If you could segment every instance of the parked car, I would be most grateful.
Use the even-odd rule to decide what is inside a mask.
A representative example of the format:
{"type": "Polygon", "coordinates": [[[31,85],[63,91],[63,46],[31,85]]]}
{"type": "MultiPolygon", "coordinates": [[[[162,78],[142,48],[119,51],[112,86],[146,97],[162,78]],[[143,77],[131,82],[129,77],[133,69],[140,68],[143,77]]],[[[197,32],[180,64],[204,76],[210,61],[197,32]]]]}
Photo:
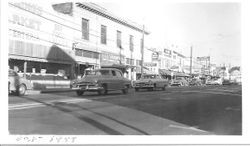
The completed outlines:
{"type": "Polygon", "coordinates": [[[162,76],[157,74],[145,74],[147,75],[143,75],[139,80],[135,81],[134,85],[135,91],[139,91],[139,89],[144,89],[153,90],[157,88],[161,88],[162,90],[166,90],[166,88],[169,84],[169,81],[166,79],[162,78],[162,76]]]}
{"type": "Polygon", "coordinates": [[[28,90],[33,88],[33,87],[32,83],[28,80],[24,78],[19,76],[17,72],[11,69],[9,69],[8,78],[8,91],[9,93],[13,93],[19,96],[25,95],[27,89],[28,90]]]}
{"type": "Polygon", "coordinates": [[[238,84],[235,80],[231,80],[225,79],[222,81],[222,85],[238,85],[238,84]]]}
{"type": "Polygon", "coordinates": [[[131,81],[123,77],[121,70],[113,68],[104,68],[95,70],[89,72],[83,77],[72,82],[72,89],[75,90],[78,96],[83,95],[83,93],[87,91],[92,92],[96,92],[100,95],[103,95],[108,93],[109,91],[122,90],[123,93],[126,94],[128,93],[128,90],[131,86],[131,81]]]}
{"type": "Polygon", "coordinates": [[[206,85],[222,85],[222,78],[217,78],[219,79],[211,79],[206,81],[206,85]]]}
{"type": "Polygon", "coordinates": [[[178,77],[172,81],[171,86],[188,86],[189,84],[187,80],[183,77],[178,77]]]}
{"type": "Polygon", "coordinates": [[[202,86],[202,80],[195,78],[191,79],[191,81],[189,83],[190,86],[202,86]]]}

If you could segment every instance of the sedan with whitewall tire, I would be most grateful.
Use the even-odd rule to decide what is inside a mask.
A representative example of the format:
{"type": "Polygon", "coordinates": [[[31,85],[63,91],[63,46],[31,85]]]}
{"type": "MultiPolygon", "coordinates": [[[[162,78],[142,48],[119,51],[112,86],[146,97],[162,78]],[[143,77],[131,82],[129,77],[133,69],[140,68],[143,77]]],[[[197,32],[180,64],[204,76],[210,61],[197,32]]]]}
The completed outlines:
{"type": "Polygon", "coordinates": [[[100,95],[106,95],[108,92],[113,91],[121,90],[123,94],[127,94],[128,92],[128,90],[131,86],[131,81],[123,77],[123,73],[118,69],[112,68],[103,68],[101,69],[94,70],[90,72],[89,72],[82,78],[78,80],[73,81],[71,87],[72,85],[72,89],[75,90],[77,95],[80,96],[84,94],[84,92],[96,92],[100,95]]]}

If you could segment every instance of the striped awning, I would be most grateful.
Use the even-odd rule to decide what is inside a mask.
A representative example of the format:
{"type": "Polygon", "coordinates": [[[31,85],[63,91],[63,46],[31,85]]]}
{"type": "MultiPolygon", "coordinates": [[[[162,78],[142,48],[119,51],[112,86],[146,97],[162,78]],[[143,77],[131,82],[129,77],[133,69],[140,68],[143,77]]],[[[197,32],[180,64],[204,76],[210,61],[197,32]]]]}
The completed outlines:
{"type": "Polygon", "coordinates": [[[13,59],[22,60],[28,61],[43,62],[53,63],[68,64],[72,64],[72,62],[59,60],[55,60],[40,58],[25,56],[19,55],[15,55],[9,54],[9,59],[13,59]]]}

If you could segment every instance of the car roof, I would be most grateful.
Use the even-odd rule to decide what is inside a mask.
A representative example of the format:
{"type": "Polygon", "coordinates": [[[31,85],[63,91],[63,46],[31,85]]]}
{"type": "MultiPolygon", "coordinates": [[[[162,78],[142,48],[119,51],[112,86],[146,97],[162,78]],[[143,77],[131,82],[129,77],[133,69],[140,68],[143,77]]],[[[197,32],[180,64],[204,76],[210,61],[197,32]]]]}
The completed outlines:
{"type": "Polygon", "coordinates": [[[94,69],[97,70],[114,70],[122,72],[121,71],[121,70],[114,68],[102,68],[98,69],[94,69]]]}

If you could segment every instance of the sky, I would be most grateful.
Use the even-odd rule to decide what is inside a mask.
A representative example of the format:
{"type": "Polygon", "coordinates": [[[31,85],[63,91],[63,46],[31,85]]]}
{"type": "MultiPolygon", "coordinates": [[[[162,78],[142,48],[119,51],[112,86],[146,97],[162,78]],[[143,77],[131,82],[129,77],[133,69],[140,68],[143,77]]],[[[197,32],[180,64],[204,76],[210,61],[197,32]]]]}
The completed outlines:
{"type": "Polygon", "coordinates": [[[118,3],[112,2],[94,2],[97,4],[105,8],[116,15],[121,17],[126,18],[139,24],[144,24],[149,31],[151,32],[146,41],[149,47],[164,48],[172,45],[177,46],[175,50],[186,56],[190,56],[190,48],[192,45],[193,51],[193,57],[211,56],[211,62],[220,65],[241,66],[241,3],[201,3],[190,2],[186,3],[162,2],[144,2],[143,4],[139,2],[132,2],[121,1],[118,3]]]}

